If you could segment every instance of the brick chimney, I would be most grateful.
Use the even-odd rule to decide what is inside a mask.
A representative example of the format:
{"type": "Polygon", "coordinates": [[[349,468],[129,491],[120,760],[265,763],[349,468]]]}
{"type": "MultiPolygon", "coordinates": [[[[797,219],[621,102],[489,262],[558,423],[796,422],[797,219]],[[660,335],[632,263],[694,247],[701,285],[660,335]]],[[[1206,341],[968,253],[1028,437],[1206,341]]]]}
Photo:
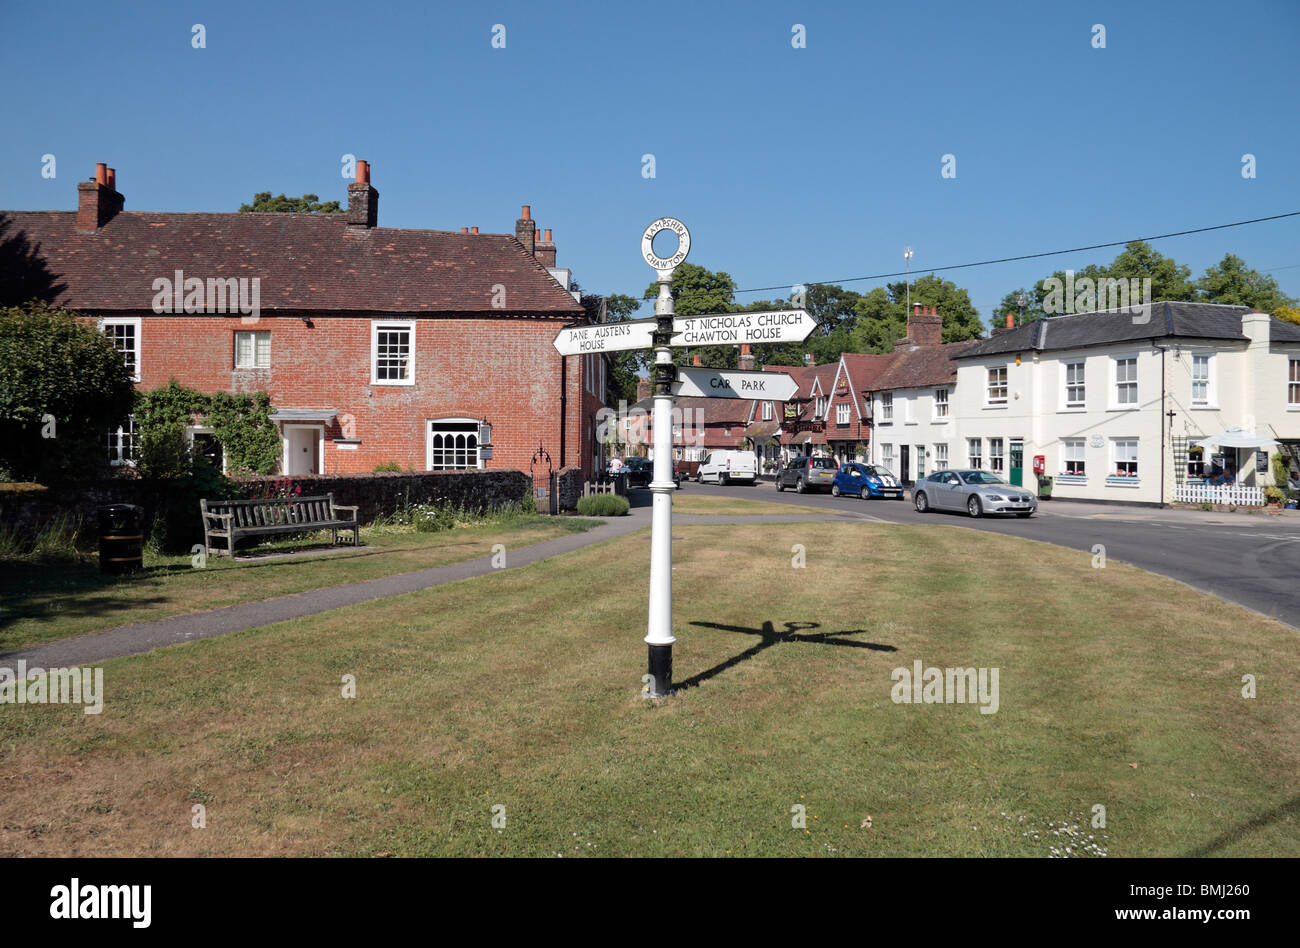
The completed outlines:
{"type": "Polygon", "coordinates": [[[92,232],[100,228],[122,210],[124,205],[124,198],[115,188],[115,169],[108,168],[105,163],[97,163],[95,179],[78,183],[78,205],[77,230],[83,232],[92,232]]]}
{"type": "Polygon", "coordinates": [[[516,237],[523,246],[526,252],[531,255],[535,253],[535,247],[536,227],[535,223],[531,218],[531,205],[521,205],[521,217],[516,221],[515,232],[516,237]]]}
{"type": "Polygon", "coordinates": [[[556,264],[556,247],[552,239],[552,229],[545,229],[542,238],[536,242],[535,256],[539,263],[548,268],[554,268],[556,264]]]}
{"type": "Polygon", "coordinates": [[[813,366],[815,362],[814,356],[810,353],[804,353],[804,360],[805,366],[813,366]]]}
{"type": "Polygon", "coordinates": [[[740,355],[738,361],[738,368],[742,370],[754,370],[755,359],[749,344],[742,344],[740,355]]]}
{"type": "Polygon", "coordinates": [[[358,160],[356,168],[356,181],[348,185],[348,203],[347,220],[350,231],[365,231],[374,228],[377,224],[378,192],[370,185],[370,167],[368,161],[358,160]]]}
{"type": "Polygon", "coordinates": [[[894,350],[898,351],[915,346],[929,346],[942,344],[942,317],[937,314],[937,306],[926,306],[916,302],[907,322],[907,330],[904,337],[895,341],[894,350]]]}
{"type": "Polygon", "coordinates": [[[701,356],[697,354],[693,356],[693,360],[692,365],[695,367],[702,367],[701,356]]]}
{"type": "Polygon", "coordinates": [[[638,402],[650,398],[652,387],[651,379],[647,378],[638,378],[636,396],[638,402]]]}

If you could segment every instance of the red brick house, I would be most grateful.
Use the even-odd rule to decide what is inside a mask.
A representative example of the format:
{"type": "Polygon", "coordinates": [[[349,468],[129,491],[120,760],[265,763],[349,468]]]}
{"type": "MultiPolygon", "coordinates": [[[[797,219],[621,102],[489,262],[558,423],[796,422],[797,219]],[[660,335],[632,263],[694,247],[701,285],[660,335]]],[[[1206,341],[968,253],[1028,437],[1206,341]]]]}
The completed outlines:
{"type": "MultiPolygon", "coordinates": [[[[512,233],[379,228],[378,197],[366,162],[360,162],[344,214],[128,212],[112,171],[100,164],[95,180],[79,183],[77,211],[3,212],[12,230],[34,244],[61,289],[50,302],[97,319],[134,368],[139,389],[155,389],[171,380],[206,393],[267,391],[283,438],[282,470],[286,474],[364,472],[391,461],[412,469],[511,468],[527,471],[540,447],[553,467],[580,466],[590,475],[595,444],[595,414],[605,400],[606,363],[603,356],[559,357],[552,340],[562,327],[585,321],[584,311],[569,289],[569,271],[555,267],[556,251],[548,230],[540,237],[526,205],[512,233]]],[[[109,446],[124,461],[132,451],[129,420],[109,446]]]]}

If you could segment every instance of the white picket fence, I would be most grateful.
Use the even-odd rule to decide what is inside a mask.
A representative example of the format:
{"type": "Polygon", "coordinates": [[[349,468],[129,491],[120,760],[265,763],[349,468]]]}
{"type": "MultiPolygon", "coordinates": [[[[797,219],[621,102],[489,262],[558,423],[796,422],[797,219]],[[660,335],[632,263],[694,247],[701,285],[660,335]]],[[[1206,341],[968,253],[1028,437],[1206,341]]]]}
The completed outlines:
{"type": "Polygon", "coordinates": [[[1207,503],[1240,506],[1262,506],[1266,502],[1262,488],[1237,485],[1229,486],[1213,486],[1201,484],[1187,484],[1176,486],[1174,501],[1188,503],[1207,503]]]}

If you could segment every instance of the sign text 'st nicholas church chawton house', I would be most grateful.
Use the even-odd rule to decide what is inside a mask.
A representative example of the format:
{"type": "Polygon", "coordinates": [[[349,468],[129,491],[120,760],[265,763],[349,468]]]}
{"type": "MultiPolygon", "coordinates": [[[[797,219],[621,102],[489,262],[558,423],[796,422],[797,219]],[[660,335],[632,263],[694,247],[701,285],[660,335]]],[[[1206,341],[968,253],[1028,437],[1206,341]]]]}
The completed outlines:
{"type": "MultiPolygon", "coordinates": [[[[4,212],[12,236],[22,234],[39,252],[61,291],[50,303],[97,319],[133,368],[139,389],[178,383],[205,393],[267,391],[283,439],[283,474],[366,472],[391,461],[416,470],[490,467],[529,470],[531,457],[542,447],[556,469],[575,465],[592,474],[596,413],[603,402],[607,367],[602,354],[562,358],[551,344],[560,328],[586,320],[569,286],[569,271],[557,268],[549,230],[540,235],[526,205],[511,235],[377,227],[378,197],[366,162],[359,162],[345,214],[125,212],[113,171],[100,164],[95,180],[78,184],[78,211],[4,212]]],[[[125,421],[116,448],[124,460],[131,450],[131,421],[125,421]]]]}

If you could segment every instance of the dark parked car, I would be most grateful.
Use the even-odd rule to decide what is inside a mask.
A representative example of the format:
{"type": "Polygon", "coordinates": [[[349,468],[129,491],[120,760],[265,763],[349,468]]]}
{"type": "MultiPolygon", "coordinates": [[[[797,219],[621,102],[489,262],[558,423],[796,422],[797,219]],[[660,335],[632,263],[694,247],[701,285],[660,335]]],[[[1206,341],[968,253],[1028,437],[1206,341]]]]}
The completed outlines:
{"type": "Polygon", "coordinates": [[[812,490],[830,490],[839,467],[834,458],[802,456],[791,459],[788,465],[779,471],[776,478],[776,489],[780,492],[790,486],[800,494],[812,490]]]}
{"type": "MultiPolygon", "coordinates": [[[[653,462],[647,458],[637,457],[628,457],[620,459],[622,463],[621,469],[608,469],[607,474],[611,477],[626,477],[626,486],[630,488],[635,487],[648,487],[653,478],[653,462]]],[[[676,487],[680,488],[680,476],[677,463],[673,464],[673,479],[676,487]]]]}
{"type": "Polygon", "coordinates": [[[903,487],[888,469],[878,465],[856,462],[847,462],[841,465],[832,483],[831,491],[834,496],[846,495],[858,497],[865,500],[875,498],[903,499],[903,487]]]}
{"type": "Polygon", "coordinates": [[[986,514],[1013,514],[1022,518],[1030,517],[1037,509],[1037,500],[1032,492],[1009,484],[996,474],[977,470],[939,470],[918,481],[913,488],[913,499],[917,511],[923,513],[933,510],[963,510],[973,518],[986,514]]]}

